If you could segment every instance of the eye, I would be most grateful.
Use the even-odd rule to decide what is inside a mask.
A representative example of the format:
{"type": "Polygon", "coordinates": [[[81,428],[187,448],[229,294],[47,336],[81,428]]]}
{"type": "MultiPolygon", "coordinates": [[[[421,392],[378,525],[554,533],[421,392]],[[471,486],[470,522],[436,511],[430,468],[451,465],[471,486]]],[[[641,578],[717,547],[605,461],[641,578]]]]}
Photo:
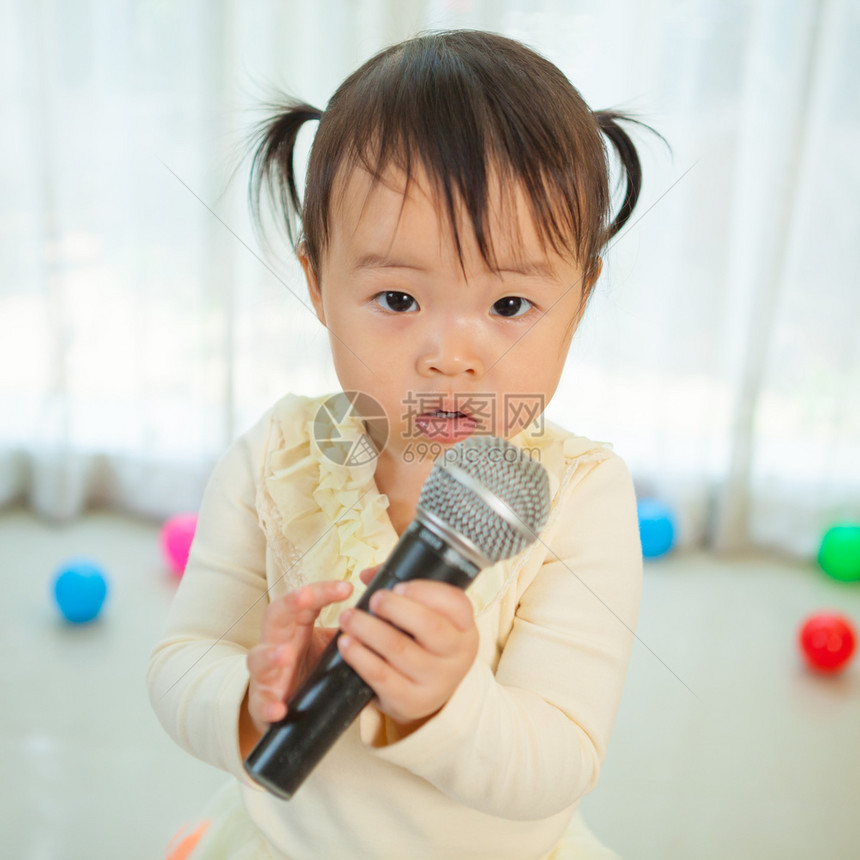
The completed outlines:
{"type": "Polygon", "coordinates": [[[417,303],[413,297],[406,293],[398,291],[387,291],[376,294],[373,298],[380,306],[387,310],[398,313],[410,312],[412,303],[415,305],[415,310],[417,310],[417,303]]]}
{"type": "Polygon", "coordinates": [[[508,318],[513,318],[523,316],[533,306],[530,301],[521,297],[513,296],[509,296],[501,299],[494,303],[493,308],[495,314],[508,318]]]}

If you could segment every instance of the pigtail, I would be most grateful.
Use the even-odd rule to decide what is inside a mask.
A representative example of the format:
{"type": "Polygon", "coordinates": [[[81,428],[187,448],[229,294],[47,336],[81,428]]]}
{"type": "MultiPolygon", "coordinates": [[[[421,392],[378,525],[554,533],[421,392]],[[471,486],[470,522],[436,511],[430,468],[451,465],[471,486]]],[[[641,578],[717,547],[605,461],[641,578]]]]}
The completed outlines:
{"type": "Polygon", "coordinates": [[[302,203],[299,197],[295,174],[294,153],[297,137],[305,121],[321,119],[323,112],[301,101],[287,99],[280,103],[270,103],[267,108],[274,111],[273,115],[259,123],[251,132],[250,145],[255,149],[250,169],[249,192],[249,203],[253,225],[260,236],[264,236],[260,207],[261,187],[266,184],[269,199],[277,213],[282,215],[290,243],[295,249],[301,230],[302,203]]]}
{"type": "Polygon", "coordinates": [[[618,213],[607,229],[606,241],[615,236],[629,220],[640,196],[642,181],[642,170],[637,151],[629,135],[617,124],[617,120],[636,123],[654,133],[669,146],[664,137],[649,126],[630,116],[613,111],[597,111],[593,114],[603,134],[608,138],[619,156],[624,173],[626,185],[623,202],[618,213]]]}

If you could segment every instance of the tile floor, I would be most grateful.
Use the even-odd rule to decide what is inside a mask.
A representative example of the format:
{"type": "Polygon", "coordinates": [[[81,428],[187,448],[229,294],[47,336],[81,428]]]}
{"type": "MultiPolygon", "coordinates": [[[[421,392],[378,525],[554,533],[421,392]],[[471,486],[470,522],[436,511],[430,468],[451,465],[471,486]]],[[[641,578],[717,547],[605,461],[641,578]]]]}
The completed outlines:
{"type": "MultiPolygon", "coordinates": [[[[807,565],[758,556],[727,562],[702,554],[681,554],[649,565],[628,684],[601,783],[582,805],[591,828],[628,860],[849,860],[860,856],[860,659],[839,677],[823,678],[805,671],[795,648],[796,631],[805,615],[824,606],[840,609],[860,624],[860,586],[837,584],[807,565]]],[[[225,777],[186,755],[166,736],[150,710],[143,678],[149,655],[176,586],[158,556],[157,526],[107,512],[93,513],[63,528],[47,524],[22,511],[0,512],[0,577],[7,596],[0,606],[0,640],[4,654],[0,724],[0,857],[16,860],[159,860],[172,833],[195,814],[225,777]],[[102,617],[90,626],[73,627],[61,621],[48,594],[54,570],[65,558],[77,555],[95,556],[109,572],[111,592],[102,617]]]]}

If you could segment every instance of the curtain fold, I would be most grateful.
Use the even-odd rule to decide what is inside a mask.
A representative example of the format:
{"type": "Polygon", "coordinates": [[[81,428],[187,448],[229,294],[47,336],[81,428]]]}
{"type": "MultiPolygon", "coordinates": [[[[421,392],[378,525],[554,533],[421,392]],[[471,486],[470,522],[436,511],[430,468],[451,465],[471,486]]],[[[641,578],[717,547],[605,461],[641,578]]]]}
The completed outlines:
{"type": "MultiPolygon", "coordinates": [[[[645,0],[498,0],[359,0],[162,3],[41,0],[0,5],[0,505],[23,501],[45,516],[69,519],[91,504],[108,504],[155,518],[195,507],[215,459],[270,403],[288,391],[312,394],[337,388],[325,331],[313,315],[299,267],[283,243],[264,251],[250,229],[243,141],[275,86],[322,108],[339,82],[374,51],[426,28],[479,27],[518,37],[558,63],[594,110],[613,107],[633,112],[668,138],[672,153],[644,130],[630,127],[643,161],[643,197],[631,224],[613,243],[548,416],[577,432],[612,442],[631,467],[640,494],[658,495],[677,509],[681,545],[707,545],[726,553],[756,546],[808,557],[826,526],[843,519],[860,520],[860,242],[860,54],[860,5],[850,0],[645,0]]],[[[314,129],[302,130],[299,151],[306,154],[314,129]]]]}

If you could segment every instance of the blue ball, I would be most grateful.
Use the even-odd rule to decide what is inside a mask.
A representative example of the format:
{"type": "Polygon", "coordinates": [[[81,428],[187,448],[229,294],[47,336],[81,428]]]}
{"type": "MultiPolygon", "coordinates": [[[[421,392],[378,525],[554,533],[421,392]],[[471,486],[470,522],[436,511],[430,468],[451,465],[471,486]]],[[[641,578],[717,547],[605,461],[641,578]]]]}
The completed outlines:
{"type": "Polygon", "coordinates": [[[87,559],[74,559],[67,562],[57,571],[54,582],[54,596],[61,612],[68,621],[75,623],[86,623],[96,618],[101,610],[107,595],[107,583],[104,573],[96,563],[87,559]]]}
{"type": "Polygon", "coordinates": [[[666,554],[671,550],[674,542],[675,532],[674,517],[670,508],[656,499],[642,499],[637,502],[637,509],[643,556],[647,558],[656,558],[666,554]]]}

